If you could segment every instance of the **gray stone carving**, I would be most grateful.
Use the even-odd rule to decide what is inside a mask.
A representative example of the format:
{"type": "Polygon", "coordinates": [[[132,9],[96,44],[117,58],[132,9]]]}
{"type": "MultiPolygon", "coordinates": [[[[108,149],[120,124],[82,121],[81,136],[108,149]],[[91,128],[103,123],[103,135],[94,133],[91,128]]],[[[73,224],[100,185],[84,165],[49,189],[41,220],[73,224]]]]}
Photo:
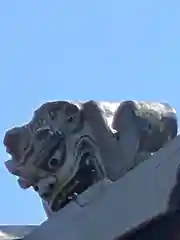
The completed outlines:
{"type": "Polygon", "coordinates": [[[12,158],[5,163],[8,170],[13,174],[19,177],[18,181],[21,187],[25,189],[32,186],[39,195],[50,207],[52,211],[57,211],[82,192],[97,181],[106,178],[110,181],[115,181],[148,157],[161,148],[171,139],[177,135],[177,122],[175,110],[167,104],[163,103],[149,102],[126,101],[120,102],[97,102],[93,101],[81,102],[58,101],[46,103],[36,110],[32,120],[24,126],[13,128],[6,132],[4,139],[4,144],[12,158]]]}
{"type": "Polygon", "coordinates": [[[34,230],[37,226],[35,225],[0,225],[0,240],[15,240],[15,239],[17,240],[24,239],[24,237],[34,230]]]}

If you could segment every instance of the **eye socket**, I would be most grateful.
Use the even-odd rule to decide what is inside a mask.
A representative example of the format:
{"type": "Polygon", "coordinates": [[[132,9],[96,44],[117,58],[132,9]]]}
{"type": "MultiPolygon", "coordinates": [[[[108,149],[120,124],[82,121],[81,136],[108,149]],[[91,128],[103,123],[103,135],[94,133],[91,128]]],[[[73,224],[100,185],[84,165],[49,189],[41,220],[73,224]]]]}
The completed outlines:
{"type": "Polygon", "coordinates": [[[42,128],[44,129],[40,129],[36,132],[35,136],[38,141],[42,141],[48,138],[51,134],[51,132],[49,128],[42,128]]]}
{"type": "Polygon", "coordinates": [[[60,163],[60,160],[56,158],[51,158],[53,159],[50,159],[48,163],[48,167],[51,169],[57,169],[55,168],[59,167],[60,163]]]}

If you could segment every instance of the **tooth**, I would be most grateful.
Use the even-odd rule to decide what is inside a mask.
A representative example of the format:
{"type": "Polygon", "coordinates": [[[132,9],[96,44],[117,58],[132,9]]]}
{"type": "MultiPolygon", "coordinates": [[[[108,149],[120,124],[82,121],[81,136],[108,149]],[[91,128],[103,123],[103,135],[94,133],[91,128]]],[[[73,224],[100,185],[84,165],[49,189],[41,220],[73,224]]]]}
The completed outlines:
{"type": "Polygon", "coordinates": [[[6,150],[7,153],[12,154],[11,150],[9,150],[11,149],[7,147],[6,150]]]}
{"type": "Polygon", "coordinates": [[[17,168],[12,160],[9,160],[5,162],[5,165],[9,172],[13,174],[18,176],[19,175],[19,171],[18,168],[17,168]]]}
{"type": "Polygon", "coordinates": [[[30,187],[31,185],[32,184],[25,179],[21,178],[20,179],[19,177],[18,182],[21,188],[26,189],[30,187]]]}

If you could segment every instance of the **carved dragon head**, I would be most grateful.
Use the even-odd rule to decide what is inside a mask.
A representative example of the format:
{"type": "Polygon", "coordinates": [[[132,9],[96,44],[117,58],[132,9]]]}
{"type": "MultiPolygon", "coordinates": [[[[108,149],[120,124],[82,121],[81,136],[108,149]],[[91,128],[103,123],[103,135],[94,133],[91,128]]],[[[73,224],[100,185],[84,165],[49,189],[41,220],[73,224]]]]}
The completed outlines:
{"type": "Polygon", "coordinates": [[[177,133],[177,121],[175,111],[167,104],[139,102],[134,101],[114,102],[80,102],[57,101],[55,102],[49,102],[44,104],[34,112],[33,119],[27,124],[23,126],[14,128],[6,132],[4,144],[12,158],[6,162],[6,166],[11,173],[19,177],[18,182],[22,188],[33,187],[53,211],[57,211],[66,204],[74,197],[102,178],[107,177],[112,180],[116,180],[129,169],[135,165],[134,161],[140,152],[155,152],[169,139],[173,138],[177,133]],[[134,128],[137,130],[126,134],[129,130],[134,128]],[[131,141],[131,149],[126,147],[131,141]],[[132,138],[137,140],[132,143],[132,138]]]}
{"type": "Polygon", "coordinates": [[[80,104],[73,104],[69,102],[56,101],[43,104],[40,108],[35,111],[33,119],[27,124],[23,126],[9,130],[6,134],[4,140],[4,144],[12,158],[5,163],[9,171],[19,177],[18,181],[21,187],[24,188],[33,187],[38,193],[43,200],[47,201],[54,211],[57,210],[73,197],[74,192],[80,192],[97,180],[93,169],[97,167],[102,175],[102,172],[97,164],[99,158],[97,147],[87,123],[83,120],[83,115],[80,109],[80,104]],[[87,180],[82,185],[82,178],[87,180]],[[96,166],[94,166],[94,160],[96,160],[96,166]],[[86,173],[86,178],[82,175],[86,173]]]}

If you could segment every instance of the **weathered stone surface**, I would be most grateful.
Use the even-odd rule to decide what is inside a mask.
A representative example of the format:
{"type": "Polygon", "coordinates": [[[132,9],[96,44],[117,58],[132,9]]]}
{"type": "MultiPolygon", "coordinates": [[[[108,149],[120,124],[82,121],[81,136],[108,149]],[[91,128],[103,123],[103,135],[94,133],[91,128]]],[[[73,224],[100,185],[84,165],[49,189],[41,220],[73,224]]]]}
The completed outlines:
{"type": "Polygon", "coordinates": [[[42,199],[55,211],[62,207],[91,185],[100,180],[106,178],[114,182],[128,171],[149,157],[149,156],[162,147],[171,139],[175,137],[177,133],[177,121],[175,111],[167,104],[130,101],[118,102],[97,102],[93,101],[81,102],[56,101],[43,104],[40,108],[35,111],[33,119],[24,126],[12,129],[7,132],[4,139],[4,144],[13,158],[5,163],[11,173],[19,176],[19,183],[21,187],[26,188],[32,186],[39,194],[42,199]]]}
{"type": "Polygon", "coordinates": [[[67,240],[97,240],[104,239],[102,240],[116,239],[123,236],[128,232],[135,231],[131,239],[163,239],[172,240],[175,234],[178,240],[179,228],[179,217],[171,218],[167,221],[168,216],[180,209],[180,196],[179,191],[173,191],[179,189],[179,181],[178,177],[180,162],[180,136],[177,136],[174,140],[170,141],[167,145],[151,157],[148,161],[144,161],[135,168],[116,181],[108,182],[103,181],[90,187],[88,190],[78,196],[65,207],[53,215],[25,238],[27,240],[47,239],[56,240],[60,239],[67,240]],[[160,217],[162,221],[154,221],[154,218],[167,215],[164,220],[160,217]],[[142,224],[150,222],[146,228],[142,227],[142,224]],[[166,226],[164,230],[167,234],[163,234],[163,226],[166,226]]]}
{"type": "Polygon", "coordinates": [[[35,229],[38,226],[32,225],[25,225],[27,226],[21,225],[1,225],[0,228],[0,240],[8,240],[21,239],[35,229]]]}

